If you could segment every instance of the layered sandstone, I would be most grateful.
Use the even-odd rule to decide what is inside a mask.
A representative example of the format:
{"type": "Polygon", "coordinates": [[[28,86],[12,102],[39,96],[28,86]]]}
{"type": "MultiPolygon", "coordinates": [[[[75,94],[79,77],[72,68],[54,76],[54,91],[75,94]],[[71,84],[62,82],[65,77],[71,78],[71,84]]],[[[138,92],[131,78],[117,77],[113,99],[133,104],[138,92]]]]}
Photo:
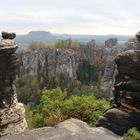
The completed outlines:
{"type": "MultiPolygon", "coordinates": [[[[101,126],[107,128],[120,135],[121,135],[128,131],[129,128],[136,127],[139,131],[140,129],[140,81],[140,76],[139,78],[140,70],[140,50],[129,50],[121,53],[117,55],[115,59],[116,68],[115,83],[114,81],[113,93],[114,97],[111,99],[110,104],[111,102],[111,107],[107,110],[105,111],[103,115],[97,122],[97,126],[101,126]]],[[[140,39],[136,40],[139,41],[139,40],[140,39]]]]}
{"type": "Polygon", "coordinates": [[[18,58],[16,53],[15,53],[18,47],[13,39],[14,39],[15,35],[16,34],[9,34],[8,32],[6,37],[6,33],[2,34],[2,37],[7,39],[2,39],[0,42],[0,136],[11,134],[19,132],[23,132],[27,127],[26,121],[25,118],[25,110],[22,104],[20,103],[18,103],[16,95],[16,89],[14,85],[14,81],[16,77],[18,62],[18,58]]]}

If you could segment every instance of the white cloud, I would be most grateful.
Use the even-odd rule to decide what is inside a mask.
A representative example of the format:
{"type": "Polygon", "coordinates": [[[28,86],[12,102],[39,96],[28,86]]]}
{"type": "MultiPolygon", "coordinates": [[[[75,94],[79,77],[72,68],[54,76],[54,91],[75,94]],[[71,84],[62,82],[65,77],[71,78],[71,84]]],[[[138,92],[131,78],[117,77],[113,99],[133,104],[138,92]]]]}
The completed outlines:
{"type": "Polygon", "coordinates": [[[139,19],[140,13],[139,9],[140,1],[138,0],[83,0],[28,0],[6,0],[1,2],[0,9],[0,23],[1,30],[14,31],[18,33],[26,33],[32,30],[48,30],[52,32],[67,33],[80,34],[78,33],[93,34],[135,34],[139,29],[140,21],[139,19]]]}

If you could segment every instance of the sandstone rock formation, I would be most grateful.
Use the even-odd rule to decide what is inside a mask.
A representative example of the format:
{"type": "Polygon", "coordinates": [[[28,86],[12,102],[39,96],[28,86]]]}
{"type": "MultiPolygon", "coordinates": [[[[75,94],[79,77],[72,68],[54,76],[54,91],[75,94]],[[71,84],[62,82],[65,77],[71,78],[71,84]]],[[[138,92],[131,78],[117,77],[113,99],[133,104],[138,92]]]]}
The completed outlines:
{"type": "Polygon", "coordinates": [[[128,40],[125,44],[125,48],[123,49],[124,51],[129,50],[133,50],[131,49],[136,50],[140,49],[140,45],[139,41],[135,38],[132,38],[128,40]]]}
{"type": "Polygon", "coordinates": [[[103,116],[97,121],[97,126],[101,126],[107,128],[116,133],[120,135],[121,135],[128,131],[129,128],[136,127],[140,132],[140,93],[139,95],[140,87],[140,80],[139,76],[140,70],[140,51],[138,50],[129,50],[119,54],[115,59],[117,73],[115,77],[115,81],[113,90],[114,98],[110,100],[111,106],[111,108],[104,112],[103,116]]]}
{"type": "Polygon", "coordinates": [[[2,38],[5,39],[11,39],[11,40],[15,38],[16,36],[16,34],[14,33],[2,32],[2,38]]]}
{"type": "Polygon", "coordinates": [[[130,49],[136,50],[140,50],[140,30],[137,34],[136,32],[136,38],[132,38],[128,40],[125,44],[125,46],[124,50],[126,51],[127,50],[132,50],[130,49]]]}
{"type": "Polygon", "coordinates": [[[112,88],[114,77],[115,64],[114,58],[118,53],[119,52],[117,46],[116,48],[117,43],[117,39],[115,38],[111,38],[107,40],[106,39],[105,44],[106,57],[105,66],[103,81],[103,84],[101,90],[102,93],[105,94],[107,93],[111,95],[106,95],[108,96],[112,96],[112,88]]]}
{"type": "MultiPolygon", "coordinates": [[[[88,61],[89,63],[95,59],[97,57],[101,58],[102,60],[102,50],[95,50],[95,40],[92,40],[86,44],[82,44],[77,50],[74,50],[68,47],[60,48],[54,48],[48,49],[50,48],[35,49],[24,53],[20,55],[21,57],[20,61],[23,66],[25,69],[29,74],[30,75],[34,76],[38,75],[42,68],[43,70],[43,67],[46,71],[48,76],[51,77],[55,77],[56,75],[63,74],[70,78],[73,83],[76,79],[77,81],[77,71],[80,59],[84,59],[88,61]]],[[[98,73],[95,74],[98,75],[98,73]]]]}
{"type": "MultiPolygon", "coordinates": [[[[105,63],[105,68],[104,72],[103,83],[102,90],[103,94],[107,94],[105,93],[111,94],[112,90],[113,80],[113,75],[115,67],[115,63],[114,58],[113,56],[108,56],[105,63]]],[[[110,96],[109,94],[108,96],[110,96]]]]}
{"type": "Polygon", "coordinates": [[[137,34],[136,32],[136,37],[139,42],[140,40],[140,30],[137,34]]]}
{"type": "Polygon", "coordinates": [[[111,47],[116,46],[118,41],[117,42],[117,38],[109,38],[109,39],[105,41],[105,46],[109,48],[113,48],[111,47]]]}
{"type": "Polygon", "coordinates": [[[16,95],[16,90],[14,84],[15,77],[16,77],[18,62],[17,54],[15,52],[17,49],[18,48],[16,44],[13,40],[10,39],[14,37],[11,37],[9,33],[7,35],[5,32],[4,38],[6,38],[7,43],[5,44],[2,43],[6,40],[4,39],[0,41],[0,136],[3,136],[8,134],[12,134],[18,132],[23,132],[27,127],[27,125],[25,119],[25,112],[24,108],[22,104],[18,103],[16,95]],[[11,42],[11,46],[10,44],[11,42]]]}
{"type": "Polygon", "coordinates": [[[41,70],[41,69],[45,68],[45,69],[48,73],[46,74],[50,77],[54,77],[59,74],[61,73],[65,74],[65,73],[74,81],[76,78],[76,72],[77,64],[74,52],[70,50],[53,49],[49,49],[45,48],[47,49],[38,49],[30,51],[27,52],[21,55],[21,62],[26,71],[30,74],[29,75],[35,76],[38,75],[41,70]]]}
{"type": "Polygon", "coordinates": [[[85,123],[79,120],[73,119],[69,119],[71,120],[66,120],[66,121],[59,124],[58,126],[54,127],[47,127],[31,130],[23,133],[10,136],[2,137],[1,140],[120,140],[120,137],[116,135],[110,131],[106,129],[101,127],[97,128],[91,128],[85,123]]]}

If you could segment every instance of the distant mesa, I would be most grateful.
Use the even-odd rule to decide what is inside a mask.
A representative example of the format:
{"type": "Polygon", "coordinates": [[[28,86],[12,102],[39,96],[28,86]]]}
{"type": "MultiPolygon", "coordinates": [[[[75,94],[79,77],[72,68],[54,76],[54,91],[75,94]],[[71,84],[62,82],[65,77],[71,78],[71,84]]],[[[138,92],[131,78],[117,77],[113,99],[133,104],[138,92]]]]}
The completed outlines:
{"type": "Polygon", "coordinates": [[[17,40],[20,44],[22,42],[26,43],[35,42],[33,41],[38,42],[42,42],[46,43],[55,41],[56,37],[55,39],[55,35],[54,37],[50,32],[44,31],[30,31],[32,32],[27,33],[29,34],[18,36],[17,40]]]}
{"type": "Polygon", "coordinates": [[[117,38],[119,42],[120,41],[126,41],[131,38],[135,36],[119,35],[92,35],[88,34],[90,35],[83,34],[79,35],[81,34],[62,34],[52,33],[48,31],[31,31],[27,34],[23,35],[17,35],[17,41],[20,43],[29,43],[34,41],[37,42],[42,42],[46,43],[47,41],[47,43],[54,42],[58,40],[62,40],[69,39],[69,38],[74,39],[80,41],[85,41],[87,42],[93,39],[93,38],[97,41],[104,41],[108,39],[109,38],[117,38]]]}

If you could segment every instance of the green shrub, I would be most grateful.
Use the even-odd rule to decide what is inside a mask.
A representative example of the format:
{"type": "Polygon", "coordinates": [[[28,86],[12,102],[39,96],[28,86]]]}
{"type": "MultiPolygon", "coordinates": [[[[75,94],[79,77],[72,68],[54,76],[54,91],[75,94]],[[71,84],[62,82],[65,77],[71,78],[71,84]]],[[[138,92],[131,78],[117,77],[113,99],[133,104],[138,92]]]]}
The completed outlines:
{"type": "Polygon", "coordinates": [[[66,92],[61,92],[63,91],[59,88],[57,88],[55,89],[49,90],[45,89],[43,90],[41,99],[40,103],[37,108],[33,111],[33,115],[31,116],[34,116],[32,120],[29,121],[33,123],[33,125],[31,126],[37,127],[48,126],[52,126],[57,124],[62,121],[66,119],[72,118],[76,118],[81,120],[87,122],[89,125],[94,126],[96,121],[102,113],[108,106],[108,102],[105,100],[104,99],[98,100],[91,96],[72,96],[66,99],[66,92]]]}
{"type": "Polygon", "coordinates": [[[75,118],[79,119],[88,123],[89,125],[94,126],[96,121],[102,113],[108,106],[108,105],[107,101],[106,101],[102,99],[103,100],[98,100],[91,96],[73,96],[68,99],[64,101],[64,106],[62,110],[62,111],[64,115],[65,119],[71,118],[75,118]]]}
{"type": "Polygon", "coordinates": [[[129,130],[128,131],[124,136],[124,139],[122,140],[140,140],[140,132],[136,129],[138,128],[133,128],[129,130]]]}

